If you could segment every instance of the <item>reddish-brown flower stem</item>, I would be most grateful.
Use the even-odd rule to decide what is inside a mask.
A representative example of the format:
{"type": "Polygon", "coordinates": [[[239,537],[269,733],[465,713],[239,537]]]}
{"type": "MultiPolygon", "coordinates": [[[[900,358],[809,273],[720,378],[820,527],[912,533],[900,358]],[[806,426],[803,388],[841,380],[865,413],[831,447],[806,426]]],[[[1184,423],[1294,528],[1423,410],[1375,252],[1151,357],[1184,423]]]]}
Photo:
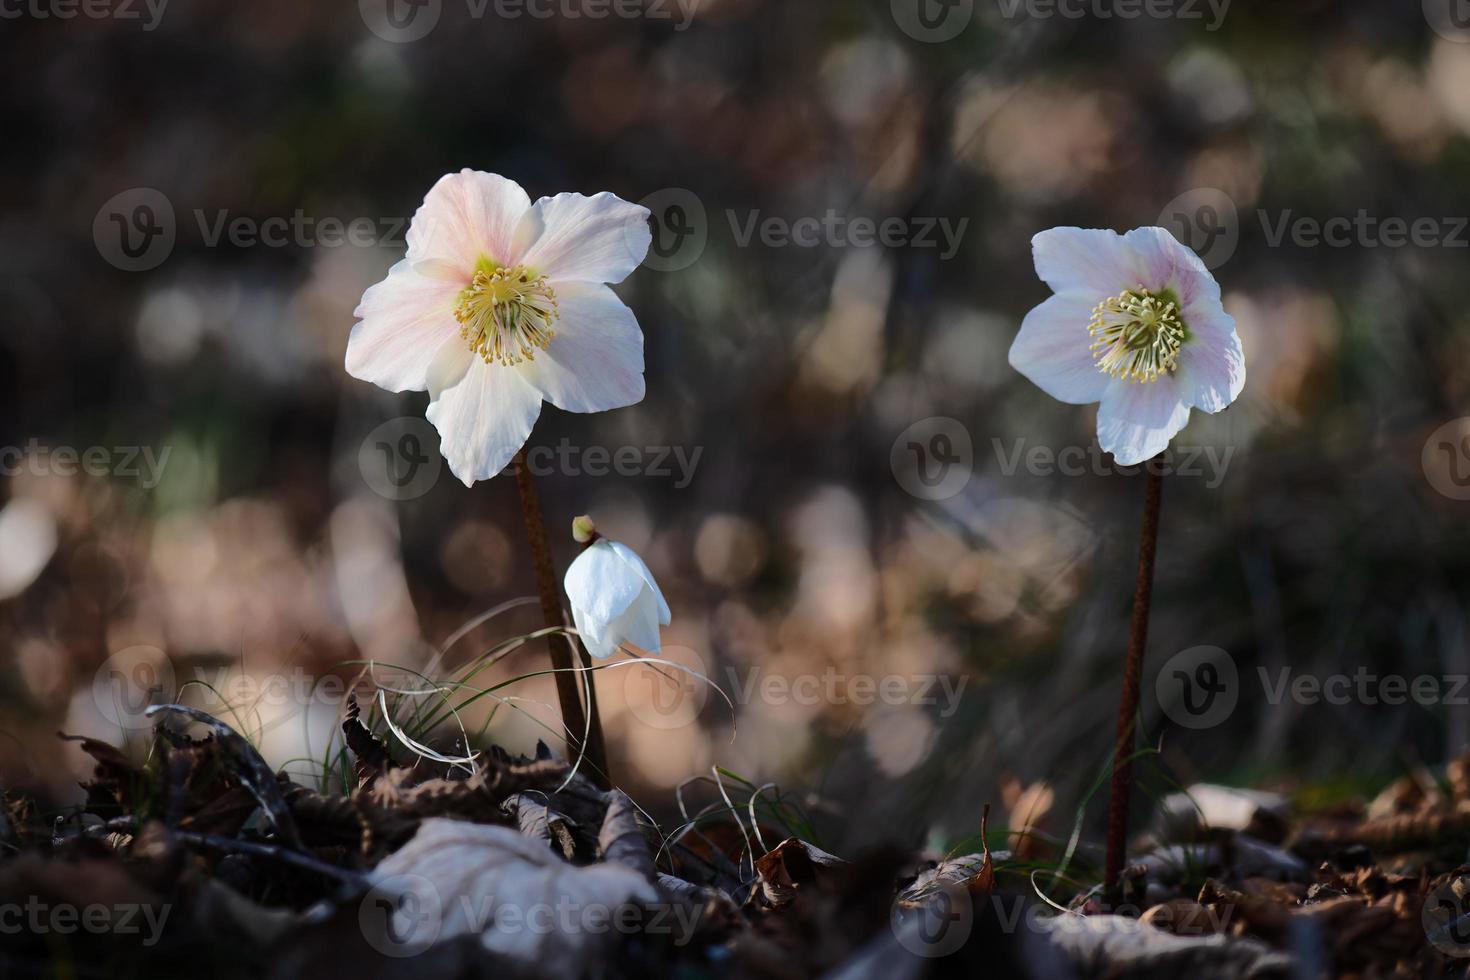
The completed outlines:
{"type": "MultiPolygon", "coordinates": [[[[589,661],[565,633],[554,633],[547,637],[563,724],[568,731],[568,749],[574,755],[578,752],[582,733],[586,731],[585,759],[587,776],[604,789],[609,788],[611,779],[589,661]],[[585,687],[589,707],[584,715],[578,687],[585,687]]],[[[537,581],[539,599],[546,626],[561,629],[566,625],[538,493],[523,448],[515,456],[513,465],[537,581]]]]}
{"type": "Polygon", "coordinates": [[[1126,859],[1127,831],[1132,762],[1139,705],[1142,667],[1146,645],[1153,585],[1162,487],[1162,454],[1146,465],[1146,487],[1135,594],[1120,702],[1110,790],[1104,892],[1109,908],[1116,908],[1120,899],[1120,881],[1126,859]]]}

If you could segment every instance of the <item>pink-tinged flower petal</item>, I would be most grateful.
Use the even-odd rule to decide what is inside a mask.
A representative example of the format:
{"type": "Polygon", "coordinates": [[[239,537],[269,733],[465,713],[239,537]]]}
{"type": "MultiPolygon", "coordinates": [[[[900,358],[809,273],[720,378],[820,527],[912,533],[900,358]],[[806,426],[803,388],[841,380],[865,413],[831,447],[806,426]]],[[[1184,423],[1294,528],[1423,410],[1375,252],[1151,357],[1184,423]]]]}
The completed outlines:
{"type": "Polygon", "coordinates": [[[462,380],[429,404],[427,417],[440,433],[441,450],[453,474],[469,487],[476,481],[490,479],[502,471],[528,439],[540,411],[541,395],[524,382],[516,370],[475,358],[462,380]]]}
{"type": "Polygon", "coordinates": [[[598,283],[621,283],[644,259],[651,241],[647,208],[627,202],[607,191],[590,197],[570,192],[540,199],[534,206],[535,215],[523,228],[523,237],[530,237],[524,230],[540,224],[539,233],[519,261],[549,278],[552,282],[575,281],[598,283]]]}
{"type": "Polygon", "coordinates": [[[1138,260],[1121,235],[1106,229],[1085,229],[1073,227],[1057,227],[1040,232],[1031,239],[1037,275],[1058,293],[1077,291],[1092,294],[1094,303],[1138,285],[1138,260]]]}
{"type": "Polygon", "coordinates": [[[1052,296],[1028,313],[1009,352],[1009,362],[1013,367],[1054,398],[1070,404],[1084,404],[1099,401],[1108,387],[1110,376],[1098,369],[1091,352],[1088,325],[1092,309],[1098,300],[1090,293],[1069,292],[1052,296]]]}
{"type": "Polygon", "coordinates": [[[595,283],[555,282],[554,287],[561,316],[554,326],[555,336],[545,351],[517,367],[527,383],[539,390],[549,402],[566,411],[584,413],[604,411],[639,403],[645,395],[643,336],[633,312],[607,286],[595,283]]]}
{"type": "Polygon", "coordinates": [[[1172,437],[1187,424],[1191,408],[1182,401],[1178,377],[1166,375],[1153,382],[1141,383],[1115,379],[1103,395],[1098,413],[1097,430],[1100,447],[1113,454],[1120,465],[1133,465],[1144,462],[1166,449],[1172,437]]]}
{"type": "Polygon", "coordinates": [[[1179,301],[1181,313],[1188,323],[1192,315],[1202,315],[1220,309],[1220,287],[1197,253],[1180,242],[1167,230],[1159,227],[1144,227],[1129,231],[1123,238],[1135,257],[1135,283],[1155,291],[1167,289],[1174,292],[1179,301]]]}
{"type": "Polygon", "coordinates": [[[429,364],[445,341],[458,335],[459,328],[452,311],[460,287],[452,282],[420,275],[406,259],[393,266],[384,280],[367,289],[353,315],[361,320],[351,329],[345,359],[346,369],[352,376],[395,392],[426,389],[429,364]]]}
{"type": "Polygon", "coordinates": [[[1144,284],[1154,289],[1172,289],[1178,297],[1182,315],[1191,335],[1180,355],[1176,372],[1183,402],[1211,413],[1221,411],[1238,397],[1245,383],[1245,361],[1233,318],[1224,312],[1219,284],[1196,254],[1163,228],[1140,228],[1129,232],[1125,238],[1138,255],[1143,268],[1144,284]]]}
{"type": "Polygon", "coordinates": [[[1176,373],[1179,377],[1181,392],[1188,404],[1210,413],[1216,413],[1229,406],[1240,395],[1246,380],[1246,367],[1242,346],[1234,325],[1234,319],[1222,311],[1215,317],[1188,320],[1192,336],[1179,359],[1176,373]]]}
{"type": "Polygon", "coordinates": [[[499,175],[465,169],[459,173],[445,175],[431,189],[413,218],[407,237],[408,257],[416,262],[430,260],[450,265],[462,274],[462,285],[468,282],[480,257],[485,256],[501,264],[513,264],[513,240],[515,230],[524,214],[532,207],[529,197],[517,183],[499,175]]]}

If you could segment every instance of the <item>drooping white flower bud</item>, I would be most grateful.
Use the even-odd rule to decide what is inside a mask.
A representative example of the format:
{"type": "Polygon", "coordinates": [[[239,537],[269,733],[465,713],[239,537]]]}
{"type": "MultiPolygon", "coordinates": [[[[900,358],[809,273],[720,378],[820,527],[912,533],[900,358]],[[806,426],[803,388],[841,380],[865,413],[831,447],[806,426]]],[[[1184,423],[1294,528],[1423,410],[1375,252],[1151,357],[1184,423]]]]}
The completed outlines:
{"type": "Polygon", "coordinates": [[[564,586],[571,604],[574,623],[589,654],[598,659],[609,658],[625,643],[646,653],[655,654],[661,650],[659,627],[671,622],[671,612],[649,569],[633,550],[618,542],[599,537],[572,563],[566,574],[564,586]]]}

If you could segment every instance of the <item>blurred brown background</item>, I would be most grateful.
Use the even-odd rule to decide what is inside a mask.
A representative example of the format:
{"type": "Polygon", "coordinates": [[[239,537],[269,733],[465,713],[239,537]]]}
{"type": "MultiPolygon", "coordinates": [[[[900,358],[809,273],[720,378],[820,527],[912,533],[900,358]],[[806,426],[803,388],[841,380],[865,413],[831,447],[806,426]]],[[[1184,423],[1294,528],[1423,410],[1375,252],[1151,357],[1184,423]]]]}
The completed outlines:
{"type": "MultiPolygon", "coordinates": [[[[505,173],[539,195],[609,190],[654,207],[660,239],[650,262],[619,288],[646,331],[648,399],[605,417],[544,411],[531,444],[550,448],[541,488],[561,567],[576,554],[566,527],[582,511],[647,558],[675,611],[666,652],[717,681],[738,703],[736,732],[719,695],[620,668],[597,679],[617,774],[655,812],[669,813],[672,786],[715,765],[789,790],[835,838],[951,839],[970,833],[1007,778],[1055,787],[1061,832],[1107,760],[1131,588],[1143,481],[1089,456],[1079,476],[1028,463],[1025,452],[1092,445],[1093,411],[1055,403],[1007,367],[1006,352],[1024,313],[1048,294],[1031,269],[1030,235],[1056,224],[1125,228],[1168,222],[1214,265],[1248,353],[1248,388],[1226,414],[1196,418],[1179,438],[1197,469],[1168,479],[1143,720],[1157,754],[1138,776],[1147,793],[1196,778],[1284,786],[1322,800],[1370,791],[1406,765],[1439,763],[1465,743],[1470,710],[1445,687],[1433,704],[1270,702],[1257,671],[1465,676],[1469,503],[1456,499],[1460,429],[1430,436],[1465,412],[1470,389],[1470,34],[1456,30],[1453,4],[1364,2],[1173,4],[1173,16],[1069,16],[1046,4],[992,0],[727,0],[623,6],[568,0],[535,8],[438,0],[316,4],[187,0],[61,18],[56,0],[35,0],[0,20],[0,724],[0,779],[66,805],[87,765],[56,730],[142,744],[108,700],[136,684],[355,674],[354,659],[423,668],[464,622],[534,589],[510,479],[464,488],[432,461],[399,488],[379,480],[397,449],[438,459],[421,422],[426,395],[390,395],[347,377],[341,365],[354,304],[402,253],[402,225],[440,174],[466,166],[505,173]],[[1239,671],[1238,705],[1217,726],[1180,726],[1153,696],[1155,674],[1177,651],[1223,647],[1239,671]],[[961,475],[939,492],[914,479],[912,441],[961,475]],[[903,242],[852,242],[856,218],[900,218],[903,242]],[[1419,240],[1393,245],[1371,219],[1430,220],[1419,240]],[[1313,244],[1297,222],[1353,219],[1338,243],[1313,244]],[[806,219],[822,225],[811,248],[764,232],[806,219]],[[859,705],[855,677],[909,685],[859,705]],[[588,473],[625,446],[626,472],[588,473]]],[[[323,780],[341,697],[266,697],[246,683],[228,698],[274,764],[323,780]]],[[[544,676],[507,689],[527,701],[497,713],[483,739],[528,752],[556,715],[544,676]]],[[[437,664],[445,670],[539,624],[533,606],[518,606],[475,628],[437,664]]],[[[502,679],[540,666],[530,647],[495,669],[502,679]]]]}

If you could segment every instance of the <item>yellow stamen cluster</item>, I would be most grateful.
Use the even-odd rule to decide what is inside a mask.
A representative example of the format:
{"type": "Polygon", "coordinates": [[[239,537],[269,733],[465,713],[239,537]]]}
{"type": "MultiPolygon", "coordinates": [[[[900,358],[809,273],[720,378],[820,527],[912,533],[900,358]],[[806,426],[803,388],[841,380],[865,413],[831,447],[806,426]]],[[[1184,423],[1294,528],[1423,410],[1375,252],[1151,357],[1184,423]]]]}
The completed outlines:
{"type": "Polygon", "coordinates": [[[537,276],[524,267],[494,267],[483,265],[476,272],[470,284],[461,291],[454,314],[461,327],[461,335],[486,363],[494,361],[507,366],[534,359],[537,350],[546,350],[556,334],[551,325],[560,317],[556,297],[545,276],[537,276]]]}
{"type": "Polygon", "coordinates": [[[1094,309],[1088,329],[1093,339],[1091,350],[1098,368],[1105,373],[1133,382],[1151,382],[1173,369],[1188,333],[1177,303],[1169,296],[1157,295],[1141,286],[1102,301],[1094,309]]]}

